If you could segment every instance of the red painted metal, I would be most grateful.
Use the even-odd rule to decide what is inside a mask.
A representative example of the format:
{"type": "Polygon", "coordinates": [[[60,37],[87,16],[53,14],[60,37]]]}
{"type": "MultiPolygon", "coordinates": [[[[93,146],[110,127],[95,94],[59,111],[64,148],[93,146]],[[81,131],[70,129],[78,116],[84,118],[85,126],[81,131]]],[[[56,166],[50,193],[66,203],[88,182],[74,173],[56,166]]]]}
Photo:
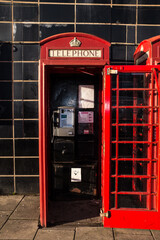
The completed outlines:
{"type": "MultiPolygon", "coordinates": [[[[49,150],[48,149],[50,144],[48,136],[49,123],[48,122],[48,115],[49,103],[48,105],[49,94],[48,76],[48,72],[53,70],[54,66],[55,67],[54,71],[62,72],[68,71],[66,72],[71,72],[79,70],[79,72],[85,71],[86,67],[102,68],[107,64],[109,64],[109,51],[110,43],[102,39],[92,35],[83,33],[65,33],[63,34],[58,34],[43,40],[40,43],[41,47],[40,66],[40,73],[39,96],[39,158],[40,190],[40,222],[42,226],[47,226],[48,200],[48,158],[49,158],[48,154],[49,150]],[[48,49],[77,50],[101,50],[101,57],[93,58],[82,57],[80,58],[71,57],[63,58],[57,58],[49,57],[48,49]],[[75,38],[79,39],[82,44],[78,47],[71,47],[69,42],[75,38]]],[[[96,70],[90,68],[91,73],[96,70]]]]}
{"type": "Polygon", "coordinates": [[[160,35],[153,37],[142,41],[138,46],[134,54],[134,63],[140,65],[138,64],[153,65],[158,65],[160,62],[160,35]]]}
{"type": "MultiPolygon", "coordinates": [[[[111,227],[135,228],[152,229],[160,229],[160,205],[159,200],[160,168],[159,163],[160,155],[159,132],[160,131],[159,124],[159,103],[160,98],[159,91],[159,82],[160,78],[159,76],[160,66],[106,66],[105,71],[107,74],[107,69],[117,70],[116,87],[112,89],[112,92],[116,92],[116,105],[114,106],[104,105],[104,122],[105,129],[104,136],[104,140],[108,145],[105,149],[103,176],[104,187],[103,192],[103,209],[105,213],[109,211],[109,217],[103,217],[104,227],[111,227]],[[128,104],[120,107],[120,96],[119,94],[122,90],[127,92],[132,90],[132,88],[120,88],[119,81],[119,73],[144,73],[146,77],[146,82],[141,90],[142,91],[147,94],[147,98],[148,104],[138,106],[137,97],[139,90],[133,83],[133,88],[135,92],[133,96],[133,107],[128,104]],[[119,122],[120,117],[119,114],[119,109],[131,109],[136,110],[133,115],[133,123],[125,122],[123,123],[119,122]],[[133,140],[123,139],[119,139],[119,127],[123,127],[130,126],[133,128],[133,140]],[[132,158],[119,155],[120,148],[120,144],[132,144],[134,154],[133,154],[132,158]],[[120,171],[119,164],[128,162],[132,164],[132,174],[127,173],[127,174],[118,172],[120,171]],[[131,198],[141,204],[138,206],[129,204],[128,207],[125,202],[125,198],[121,198],[124,200],[123,204],[120,202],[121,196],[127,197],[129,202],[131,198]],[[137,122],[137,110],[140,109],[147,111],[143,116],[143,122],[141,123],[137,122]],[[139,133],[136,128],[138,127],[148,127],[148,133],[143,132],[140,136],[145,139],[139,139],[139,133]],[[132,181],[132,188],[126,190],[122,181],[127,179],[132,181]],[[116,111],[116,121],[112,123],[107,119],[111,117],[111,111],[112,109],[116,111]],[[116,135],[115,139],[111,139],[111,126],[116,128],[116,135]],[[136,171],[136,166],[144,166],[141,171],[141,174],[136,171]],[[115,156],[112,156],[111,148],[114,143],[115,147],[115,156]],[[142,188],[137,186],[137,181],[144,183],[142,188]],[[111,162],[115,162],[115,172],[111,167],[111,162]],[[137,151],[143,151],[141,157],[137,157],[140,156],[137,151]],[[146,88],[147,80],[149,79],[148,85],[146,88]],[[114,188],[112,187],[114,179],[114,188]]],[[[105,75],[107,87],[104,91],[104,100],[111,103],[111,87],[112,75],[105,75]]]]}

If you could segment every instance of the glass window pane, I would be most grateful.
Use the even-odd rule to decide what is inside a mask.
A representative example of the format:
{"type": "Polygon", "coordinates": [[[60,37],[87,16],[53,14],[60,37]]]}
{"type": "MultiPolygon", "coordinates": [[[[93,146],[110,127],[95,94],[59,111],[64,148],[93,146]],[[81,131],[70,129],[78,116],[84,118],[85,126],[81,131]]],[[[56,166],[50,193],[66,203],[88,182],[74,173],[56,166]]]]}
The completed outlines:
{"type": "Polygon", "coordinates": [[[121,208],[146,208],[147,206],[147,196],[143,195],[139,196],[141,195],[118,195],[118,207],[121,208]]]}

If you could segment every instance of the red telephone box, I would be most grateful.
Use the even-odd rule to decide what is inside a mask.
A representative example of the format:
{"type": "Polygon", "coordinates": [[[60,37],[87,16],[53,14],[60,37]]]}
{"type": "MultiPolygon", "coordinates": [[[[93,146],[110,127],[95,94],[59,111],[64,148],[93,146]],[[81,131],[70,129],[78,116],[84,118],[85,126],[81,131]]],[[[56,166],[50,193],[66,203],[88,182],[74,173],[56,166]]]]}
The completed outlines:
{"type": "Polygon", "coordinates": [[[160,213],[159,190],[159,139],[159,94],[160,66],[105,66],[104,99],[105,106],[103,106],[104,117],[103,128],[105,130],[103,133],[103,175],[102,180],[103,188],[103,204],[102,213],[104,226],[108,227],[154,229],[160,229],[160,213]]]}
{"type": "Polygon", "coordinates": [[[81,33],[66,33],[53,36],[41,41],[40,78],[39,95],[40,99],[39,106],[39,141],[40,175],[40,221],[42,226],[47,226],[48,216],[48,199],[50,190],[54,185],[54,197],[61,187],[61,196],[66,190],[71,193],[77,191],[86,195],[91,195],[95,196],[100,194],[101,162],[101,116],[101,104],[102,74],[104,66],[109,63],[109,49],[110,43],[92,35],[81,33]],[[55,176],[54,183],[49,184],[50,175],[55,176]],[[88,92],[91,93],[89,99],[85,99],[88,92]],[[63,180],[62,171],[67,177],[63,180]],[[79,178],[75,176],[79,171],[79,178]],[[75,171],[74,178],[71,173],[75,171]],[[52,165],[54,169],[51,174],[52,165]],[[61,164],[61,158],[64,164],[61,164]]]}
{"type": "MultiPolygon", "coordinates": [[[[101,216],[104,227],[142,228],[147,229],[160,229],[159,174],[160,174],[159,159],[159,95],[160,67],[156,65],[142,66],[109,66],[109,43],[92,35],[80,33],[68,33],[57,35],[41,41],[40,80],[39,94],[40,98],[39,111],[39,146],[40,168],[40,221],[42,226],[47,226],[48,216],[49,179],[51,164],[51,132],[54,132],[53,136],[55,141],[54,148],[54,160],[63,158],[64,161],[69,160],[66,154],[68,143],[69,149],[75,154],[69,155],[69,159],[77,160],[87,157],[87,164],[93,161],[92,170],[98,165],[96,172],[98,185],[92,189],[93,196],[98,196],[97,192],[101,192],[102,200],[101,216]],[[69,98],[71,95],[63,81],[63,97],[67,92],[67,99],[72,104],[66,104],[65,108],[58,105],[56,112],[52,107],[56,101],[60,99],[62,95],[52,98],[50,89],[54,89],[55,95],[59,91],[55,84],[61,84],[61,80],[65,77],[70,89],[76,89],[77,95],[74,99],[69,98]],[[67,116],[66,111],[70,111],[69,120],[73,119],[71,114],[75,111],[76,116],[75,121],[70,121],[68,126],[63,129],[59,129],[61,124],[64,126],[67,116]],[[84,86],[86,87],[92,97],[86,101],[81,91],[84,86]],[[64,147],[59,147],[57,151],[57,143],[63,143],[64,139],[67,141],[64,147]],[[51,127],[51,112],[53,112],[53,117],[56,126],[51,127]],[[83,74],[91,77],[86,78],[83,74]],[[72,102],[77,101],[75,106],[72,102]],[[83,144],[75,147],[78,143],[83,144]],[[87,156],[85,150],[88,149],[87,156]],[[85,104],[81,106],[82,101],[85,104]],[[52,88],[53,81],[55,83],[52,88]],[[76,85],[74,78],[76,78],[76,85]]],[[[79,178],[71,176],[69,186],[75,184],[75,189],[81,192],[80,182],[82,182],[85,174],[81,174],[79,178]]],[[[86,165],[77,168],[79,162],[74,163],[71,172],[76,168],[76,174],[86,168],[86,165]]],[[[53,172],[56,176],[57,169],[53,172]]],[[[61,182],[63,186],[63,178],[61,182]]]]}

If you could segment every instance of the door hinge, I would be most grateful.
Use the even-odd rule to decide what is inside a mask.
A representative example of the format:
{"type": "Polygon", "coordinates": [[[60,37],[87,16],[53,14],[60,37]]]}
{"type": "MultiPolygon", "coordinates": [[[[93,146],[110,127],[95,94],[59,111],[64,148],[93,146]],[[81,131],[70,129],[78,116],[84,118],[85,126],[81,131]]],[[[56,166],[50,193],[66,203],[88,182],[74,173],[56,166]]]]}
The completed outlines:
{"type": "Polygon", "coordinates": [[[118,74],[118,70],[112,69],[111,68],[107,68],[107,75],[116,74],[118,74]]]}
{"type": "Polygon", "coordinates": [[[104,217],[109,218],[110,216],[110,212],[108,210],[105,214],[103,210],[104,209],[100,209],[100,217],[104,217]]]}

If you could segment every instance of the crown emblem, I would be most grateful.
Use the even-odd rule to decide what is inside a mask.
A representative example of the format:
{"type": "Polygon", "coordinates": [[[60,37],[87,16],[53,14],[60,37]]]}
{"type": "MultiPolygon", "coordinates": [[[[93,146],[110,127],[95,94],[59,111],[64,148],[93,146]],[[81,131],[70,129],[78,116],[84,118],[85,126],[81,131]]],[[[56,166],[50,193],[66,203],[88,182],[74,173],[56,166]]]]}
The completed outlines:
{"type": "Polygon", "coordinates": [[[69,43],[71,47],[80,47],[81,43],[75,36],[74,39],[72,39],[69,43]]]}

